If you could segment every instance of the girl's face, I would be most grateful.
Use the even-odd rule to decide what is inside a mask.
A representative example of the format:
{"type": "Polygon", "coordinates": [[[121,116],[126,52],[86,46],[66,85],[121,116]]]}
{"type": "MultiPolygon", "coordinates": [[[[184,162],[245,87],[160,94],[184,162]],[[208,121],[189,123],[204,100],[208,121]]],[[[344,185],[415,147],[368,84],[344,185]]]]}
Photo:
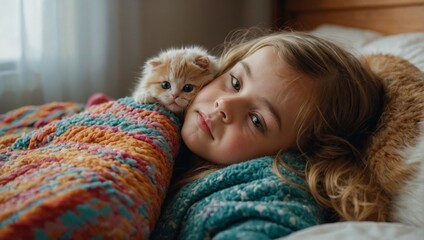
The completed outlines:
{"type": "Polygon", "coordinates": [[[275,154],[280,150],[296,149],[296,136],[298,129],[295,129],[295,119],[300,107],[308,93],[308,89],[300,74],[291,69],[288,64],[279,58],[276,51],[273,47],[264,47],[239,62],[231,69],[214,80],[200,91],[188,109],[182,129],[182,138],[189,149],[194,153],[204,159],[214,163],[226,165],[241,162],[262,156],[275,154]]]}

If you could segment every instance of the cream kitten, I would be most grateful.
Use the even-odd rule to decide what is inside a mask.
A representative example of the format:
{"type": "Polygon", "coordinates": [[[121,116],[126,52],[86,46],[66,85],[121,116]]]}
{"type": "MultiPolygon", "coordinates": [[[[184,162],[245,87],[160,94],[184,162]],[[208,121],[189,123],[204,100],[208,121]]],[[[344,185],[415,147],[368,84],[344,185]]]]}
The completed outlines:
{"type": "Polygon", "coordinates": [[[148,103],[159,102],[167,108],[175,113],[179,113],[183,112],[199,90],[213,79],[217,73],[218,67],[217,61],[215,57],[207,53],[207,50],[197,46],[193,46],[177,49],[172,48],[162,52],[157,56],[150,59],[145,63],[136,88],[132,95],[135,100],[140,103],[148,103]]]}

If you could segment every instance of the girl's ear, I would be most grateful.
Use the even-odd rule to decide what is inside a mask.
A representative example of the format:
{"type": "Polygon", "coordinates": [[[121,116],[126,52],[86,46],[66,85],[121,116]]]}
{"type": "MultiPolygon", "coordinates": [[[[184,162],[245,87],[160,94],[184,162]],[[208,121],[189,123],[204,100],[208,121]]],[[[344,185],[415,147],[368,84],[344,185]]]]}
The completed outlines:
{"type": "Polygon", "coordinates": [[[207,69],[209,65],[209,60],[207,56],[199,56],[195,58],[195,64],[198,66],[203,69],[207,69]]]}

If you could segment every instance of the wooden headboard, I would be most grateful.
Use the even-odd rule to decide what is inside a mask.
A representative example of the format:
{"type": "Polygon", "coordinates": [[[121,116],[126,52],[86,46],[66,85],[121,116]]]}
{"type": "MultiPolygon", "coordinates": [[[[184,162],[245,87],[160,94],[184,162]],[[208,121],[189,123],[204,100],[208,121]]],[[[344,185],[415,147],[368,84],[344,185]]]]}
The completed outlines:
{"type": "Polygon", "coordinates": [[[274,23],[276,28],[283,28],[288,27],[299,30],[309,30],[321,24],[335,24],[345,26],[375,30],[385,34],[390,34],[419,31],[424,32],[424,0],[327,0],[274,0],[274,23]]]}

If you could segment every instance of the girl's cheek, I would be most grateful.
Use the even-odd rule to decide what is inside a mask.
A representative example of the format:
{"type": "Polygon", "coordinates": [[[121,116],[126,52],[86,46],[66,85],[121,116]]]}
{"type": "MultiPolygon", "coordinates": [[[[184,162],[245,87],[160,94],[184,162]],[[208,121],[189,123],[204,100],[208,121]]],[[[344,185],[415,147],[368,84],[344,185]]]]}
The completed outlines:
{"type": "Polygon", "coordinates": [[[207,98],[207,94],[204,92],[200,91],[196,97],[195,100],[195,102],[202,102],[206,100],[207,98]]]}
{"type": "Polygon", "coordinates": [[[251,154],[250,150],[252,149],[252,146],[243,141],[235,141],[237,142],[230,143],[226,146],[226,150],[225,148],[221,153],[221,156],[232,156],[228,159],[229,163],[228,161],[229,164],[237,163],[248,160],[251,158],[251,154]]]}
{"type": "Polygon", "coordinates": [[[215,99],[215,95],[217,95],[217,91],[213,89],[209,88],[207,89],[202,89],[198,94],[195,99],[195,102],[205,102],[214,101],[215,99]]]}
{"type": "Polygon", "coordinates": [[[224,83],[218,78],[213,82],[209,84],[199,91],[197,98],[199,98],[199,100],[213,101],[223,93],[223,89],[225,89],[224,83]]]}

